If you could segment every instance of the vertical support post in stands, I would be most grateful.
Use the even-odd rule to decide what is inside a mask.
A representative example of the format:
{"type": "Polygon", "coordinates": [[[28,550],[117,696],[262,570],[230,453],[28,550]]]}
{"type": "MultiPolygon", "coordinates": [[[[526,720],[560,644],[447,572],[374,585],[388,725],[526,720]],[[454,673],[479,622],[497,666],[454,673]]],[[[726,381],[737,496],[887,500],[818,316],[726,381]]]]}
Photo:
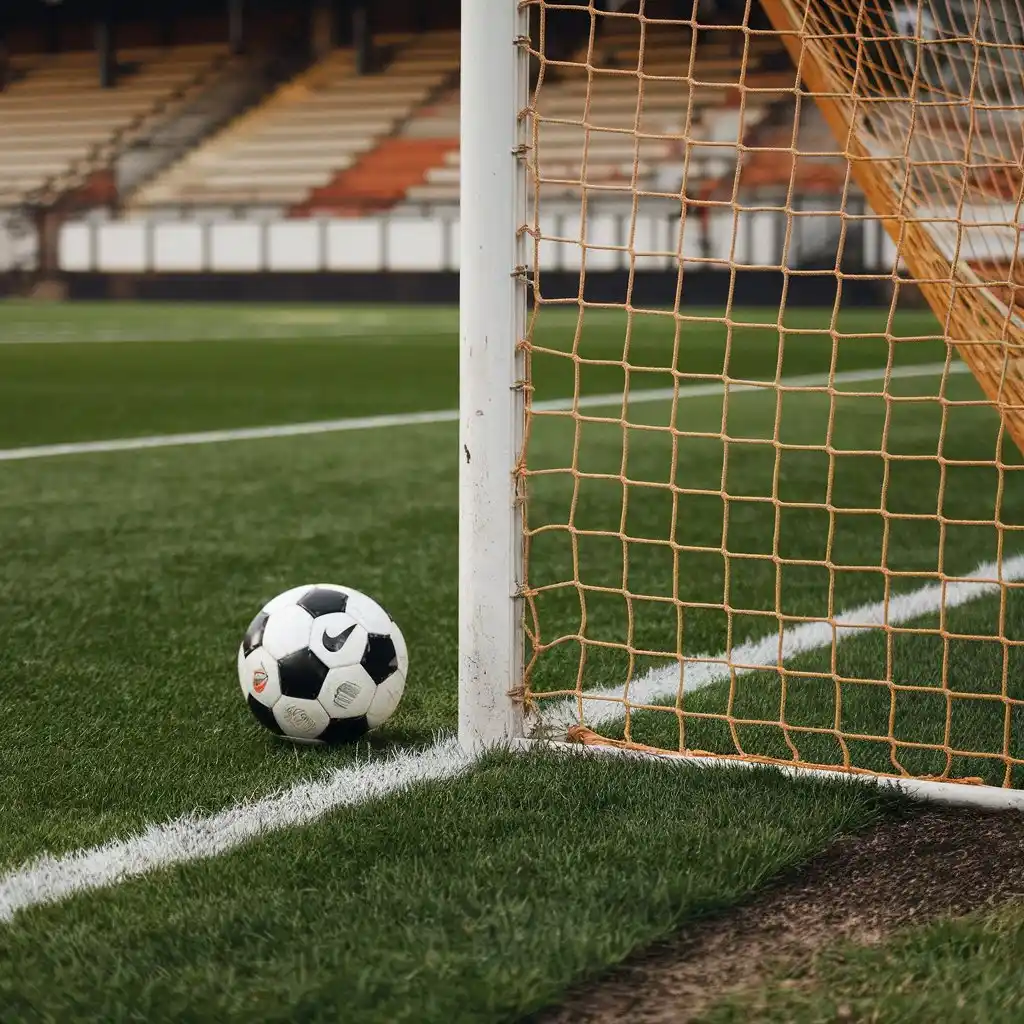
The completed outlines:
{"type": "Polygon", "coordinates": [[[355,64],[357,75],[370,74],[374,69],[374,48],[369,6],[366,0],[357,0],[351,12],[352,36],[352,41],[355,54],[355,64]]]}
{"type": "Polygon", "coordinates": [[[334,0],[314,0],[311,15],[311,48],[314,58],[319,60],[328,56],[336,45],[336,14],[334,0]]]}
{"type": "Polygon", "coordinates": [[[114,4],[109,2],[101,6],[95,29],[95,38],[99,69],[99,83],[102,88],[113,88],[117,85],[118,63],[115,33],[116,29],[114,4]]]}
{"type": "Polygon", "coordinates": [[[460,323],[459,742],[467,751],[493,745],[522,734],[521,706],[511,695],[522,683],[523,635],[521,602],[516,595],[522,576],[523,533],[514,472],[522,445],[523,397],[520,383],[522,359],[517,349],[525,323],[526,283],[518,272],[519,232],[525,221],[525,182],[521,155],[519,118],[527,102],[527,59],[518,41],[528,30],[528,17],[514,0],[462,0],[461,45],[460,323]]]}
{"type": "Polygon", "coordinates": [[[10,53],[7,38],[7,19],[1,11],[0,13],[0,92],[4,91],[7,86],[11,76],[10,59],[10,53]]]}
{"type": "Polygon", "coordinates": [[[245,17],[244,0],[228,0],[228,33],[229,49],[232,55],[241,55],[245,49],[245,17]]]}
{"type": "Polygon", "coordinates": [[[43,16],[45,20],[45,40],[46,52],[55,54],[61,51],[63,10],[61,6],[53,4],[47,4],[43,16]]]}
{"type": "Polygon", "coordinates": [[[158,37],[160,46],[168,48],[174,45],[176,40],[176,18],[173,9],[162,12],[158,17],[158,37]]]}

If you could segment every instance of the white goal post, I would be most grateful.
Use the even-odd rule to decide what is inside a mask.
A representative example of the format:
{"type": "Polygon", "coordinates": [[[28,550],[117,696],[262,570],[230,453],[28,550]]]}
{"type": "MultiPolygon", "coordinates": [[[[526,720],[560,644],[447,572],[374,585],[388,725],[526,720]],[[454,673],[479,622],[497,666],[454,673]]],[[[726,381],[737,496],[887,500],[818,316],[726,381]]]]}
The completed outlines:
{"type": "Polygon", "coordinates": [[[461,30],[460,330],[459,555],[459,740],[469,750],[522,736],[522,706],[509,696],[521,679],[523,662],[522,608],[516,594],[522,578],[523,537],[514,470],[520,455],[523,425],[523,358],[518,346],[523,333],[527,299],[525,278],[518,273],[526,206],[521,117],[527,101],[526,53],[518,42],[528,29],[527,13],[513,0],[463,0],[461,30]]]}
{"type": "Polygon", "coordinates": [[[939,0],[920,0],[917,18],[896,0],[759,0],[703,66],[697,54],[706,26],[658,0],[462,0],[460,133],[459,742],[469,752],[544,741],[591,752],[656,756],[731,767],[775,766],[795,775],[862,779],[945,803],[1024,810],[1024,690],[1006,668],[1024,639],[1007,633],[1006,604],[1024,577],[1024,526],[1002,511],[1006,493],[1024,483],[1013,441],[1024,440],[1024,387],[1019,376],[1024,271],[1013,239],[1024,224],[1024,90],[1004,91],[998,69],[1024,69],[1024,44],[981,39],[979,10],[1003,0],[955,0],[973,12],[976,40],[955,39],[956,52],[934,50],[943,29],[926,16],[939,0]],[[778,365],[752,376],[731,369],[745,315],[729,287],[723,313],[702,315],[703,291],[682,300],[684,268],[729,279],[756,272],[783,280],[778,315],[757,327],[778,334],[778,365]],[[821,336],[824,373],[791,373],[782,366],[788,295],[814,276],[829,276],[837,296],[821,323],[792,333],[821,336]],[[884,366],[841,370],[854,333],[837,327],[842,296],[875,286],[884,329],[864,336],[878,341],[884,366]],[[946,361],[906,366],[892,318],[912,287],[916,308],[936,313],[935,341],[946,361]],[[992,511],[949,513],[958,465],[999,478],[992,511]],[[884,411],[878,444],[842,447],[833,430],[842,403],[884,411]],[[944,653],[933,678],[907,683],[894,666],[894,649],[918,637],[932,638],[944,653]],[[871,501],[835,497],[845,456],[876,459],[884,471],[871,501]],[[787,500],[780,468],[793,452],[821,460],[822,497],[787,500]],[[876,515],[883,535],[877,551],[843,566],[832,545],[840,517],[850,531],[876,515]],[[899,489],[929,457],[941,471],[934,511],[900,512],[899,489]],[[794,555],[782,549],[780,522],[819,512],[827,553],[794,555]],[[906,570],[890,529],[932,529],[938,537],[934,568],[906,570]],[[1001,680],[952,679],[949,651],[1003,651],[1001,680]],[[750,551],[727,539],[729,510],[738,513],[774,509],[774,527],[760,530],[767,550],[750,551]],[[596,526],[576,520],[581,490],[621,489],[621,518],[596,526]],[[561,41],[558,59],[545,55],[545,19],[553,10],[591,23],[589,38],[561,41]],[[700,332],[725,338],[721,370],[685,367],[679,349],[700,332]],[[994,554],[952,573],[954,529],[991,533],[994,554]],[[878,666],[844,671],[837,646],[872,630],[882,647],[878,666]],[[667,329],[662,366],[631,360],[631,340],[643,321],[667,329]],[[584,347],[587,323],[625,324],[621,360],[584,347]],[[948,615],[980,596],[999,602],[991,626],[958,632],[948,615]],[[710,500],[722,502],[721,540],[693,539],[680,524],[691,508],[696,523],[710,500]],[[732,427],[731,394],[772,398],[748,437],[732,427]],[[644,478],[626,458],[663,442],[672,448],[667,480],[644,478]],[[827,405],[822,435],[791,437],[781,426],[782,409],[804,401],[809,423],[827,405]],[[541,365],[574,371],[574,392],[533,402],[541,365]],[[672,503],[668,537],[637,533],[628,516],[664,501],[672,503]],[[723,452],[720,483],[686,479],[680,466],[718,444],[723,452]],[[975,450],[950,456],[951,423],[984,407],[975,450]],[[786,602],[786,578],[828,579],[816,608],[786,602]],[[941,408],[941,420],[913,422],[935,454],[901,448],[898,423],[924,412],[941,408]],[[579,597],[581,624],[544,629],[544,611],[566,595],[579,597]],[[648,269],[680,283],[661,300],[637,301],[634,282],[648,269]],[[591,299],[587,274],[620,271],[626,298],[591,299]],[[603,381],[622,369],[623,401],[593,400],[580,372],[603,381]],[[794,263],[800,231],[835,262],[806,270],[794,263]],[[725,567],[720,599],[689,585],[719,555],[725,567]],[[673,381],[637,401],[668,408],[665,421],[630,404],[656,372],[673,381]],[[548,579],[538,553],[554,536],[572,550],[548,579]],[[642,570],[652,550],[671,560],[671,580],[648,585],[642,570]],[[616,429],[622,436],[621,466],[594,466],[608,454],[593,439],[616,429]],[[693,647],[684,620],[722,638],[722,655],[693,647]],[[615,599],[626,607],[623,635],[595,636],[615,599]],[[535,494],[572,493],[565,512],[533,514],[535,494]],[[561,298],[543,293],[539,264],[563,270],[561,298]],[[571,344],[534,331],[551,308],[571,344]],[[774,590],[742,587],[747,572],[775,573],[774,590]],[[662,645],[640,639],[651,613],[662,617],[662,645]],[[689,410],[691,397],[721,402],[717,420],[689,410]],[[981,98],[978,60],[990,58],[991,103],[981,98]],[[813,690],[832,700],[821,716],[799,706],[813,690]],[[829,197],[809,218],[803,193],[822,187],[829,197]],[[750,691],[760,675],[775,704],[767,712],[750,691]],[[878,597],[850,601],[839,592],[857,572],[866,582],[848,592],[878,597]],[[579,274],[579,302],[564,295],[565,270],[579,274]],[[925,57],[954,68],[926,82],[925,57]],[[602,221],[593,207],[611,196],[621,207],[602,221]],[[678,692],[647,686],[660,666],[678,692]],[[621,581],[607,579],[616,544],[621,547],[621,581]],[[879,695],[889,712],[854,720],[879,695]],[[966,85],[955,74],[968,51],[975,63],[966,85]],[[604,574],[584,577],[582,546],[604,574]],[[551,437],[568,437],[565,457],[551,456],[551,437]],[[768,27],[747,24],[755,7],[771,20],[768,27]],[[551,681],[550,664],[567,666],[562,683],[551,681]],[[825,668],[794,658],[832,655],[825,668]],[[536,468],[536,436],[550,446],[536,468]],[[746,458],[754,485],[735,476],[746,458]],[[722,703],[700,703],[718,685],[722,703]],[[621,100],[628,79],[636,108],[621,100]],[[843,41],[832,53],[829,25],[843,41]],[[578,138],[580,160],[564,156],[578,138]],[[667,184],[675,160],[683,177],[667,184]]]}

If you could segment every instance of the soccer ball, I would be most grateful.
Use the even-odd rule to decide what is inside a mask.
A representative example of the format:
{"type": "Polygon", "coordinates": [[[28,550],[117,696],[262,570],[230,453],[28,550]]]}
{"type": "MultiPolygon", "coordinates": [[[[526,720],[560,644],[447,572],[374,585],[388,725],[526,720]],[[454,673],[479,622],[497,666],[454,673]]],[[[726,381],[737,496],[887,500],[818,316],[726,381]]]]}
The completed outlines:
{"type": "Polygon", "coordinates": [[[243,695],[256,720],[274,733],[299,743],[332,744],[353,740],[390,718],[403,694],[408,668],[407,648],[401,630],[380,605],[359,591],[329,583],[292,588],[269,601],[251,622],[237,654],[238,674],[243,695]]]}

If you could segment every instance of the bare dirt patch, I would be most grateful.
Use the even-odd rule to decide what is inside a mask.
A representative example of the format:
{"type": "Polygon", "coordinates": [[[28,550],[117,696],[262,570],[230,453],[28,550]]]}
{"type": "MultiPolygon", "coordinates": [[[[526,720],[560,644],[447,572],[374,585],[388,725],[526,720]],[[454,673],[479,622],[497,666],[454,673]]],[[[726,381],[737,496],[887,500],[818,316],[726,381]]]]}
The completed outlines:
{"type": "Polygon", "coordinates": [[[926,810],[899,820],[887,822],[864,834],[843,838],[801,870],[774,882],[751,899],[723,915],[692,923],[684,933],[635,957],[607,975],[571,992],[562,1005],[530,1018],[537,1024],[605,1024],[629,1020],[630,1024],[678,1024],[692,1020],[722,995],[754,986],[770,975],[804,964],[825,946],[843,940],[866,944],[878,942],[898,928],[967,913],[1024,895],[1020,866],[1024,842],[1024,814],[991,814],[945,810],[926,810]]]}

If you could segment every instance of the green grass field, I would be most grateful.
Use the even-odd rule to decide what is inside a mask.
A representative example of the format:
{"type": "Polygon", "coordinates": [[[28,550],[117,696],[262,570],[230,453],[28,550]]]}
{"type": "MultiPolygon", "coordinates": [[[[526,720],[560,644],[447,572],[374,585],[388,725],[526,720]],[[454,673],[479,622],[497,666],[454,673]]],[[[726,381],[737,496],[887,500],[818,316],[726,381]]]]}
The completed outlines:
{"type": "MultiPolygon", "coordinates": [[[[109,842],[188,813],[208,814],[344,767],[427,746],[454,729],[456,710],[457,426],[438,424],[0,462],[0,626],[4,736],[0,748],[0,890],[27,862],[109,842]],[[344,582],[380,598],[403,628],[411,653],[410,685],[396,715],[366,742],[329,751],[285,746],[255,724],[238,695],[234,655],[246,623],[265,600],[297,582],[344,582]]],[[[19,912],[0,928],[0,1020],[339,1020],[356,1022],[513,1020],[558,1002],[563,991],[698,918],[724,909],[844,835],[906,808],[867,786],[611,760],[495,753],[468,771],[258,838],[229,852],[19,912]]],[[[1004,471],[989,466],[999,425],[968,374],[947,379],[944,402],[786,395],[782,460],[760,445],[721,442],[722,395],[688,398],[679,405],[687,440],[673,449],[668,433],[629,429],[630,603],[601,590],[623,584],[622,542],[601,537],[624,522],[620,473],[624,430],[618,423],[585,423],[579,445],[587,480],[556,472],[531,482],[530,526],[562,526],[537,535],[530,563],[546,644],[533,684],[542,692],[575,687],[584,648],[583,686],[611,685],[647,668],[676,652],[677,617],[652,597],[671,595],[672,558],[660,538],[684,547],[685,655],[710,654],[778,630],[773,608],[795,617],[827,615],[830,578],[837,612],[882,597],[881,545],[896,593],[920,587],[924,571],[966,574],[988,559],[1017,555],[1024,497],[1008,445],[1004,471]],[[581,630],[580,589],[553,586],[572,578],[574,543],[588,608],[581,630]],[[725,475],[730,495],[778,494],[782,504],[715,498],[725,475]],[[941,428],[946,462],[888,459],[881,452],[934,456],[941,428]],[[677,509],[657,485],[672,481],[680,492],[677,509]],[[808,448],[828,442],[835,460],[808,448]]],[[[102,305],[54,306],[0,305],[0,449],[453,408],[458,400],[457,312],[449,309],[102,305]]],[[[792,723],[857,730],[888,729],[889,704],[872,685],[890,666],[900,683],[992,692],[997,712],[955,713],[908,690],[900,736],[993,755],[957,759],[951,771],[1021,784],[1024,731],[1018,670],[1024,606],[1013,592],[948,610],[941,624],[924,615],[888,644],[879,631],[838,645],[788,662],[792,723]]],[[[897,346],[885,343],[885,312],[847,310],[834,351],[821,311],[792,312],[781,335],[769,311],[751,310],[747,327],[683,323],[675,375],[684,387],[723,373],[744,380],[934,364],[946,356],[930,315],[911,310],[896,317],[897,346]]],[[[551,308],[540,316],[533,373],[538,401],[582,394],[622,393],[628,364],[631,390],[672,385],[673,318],[588,310],[576,345],[576,311],[551,308]]],[[[721,716],[779,719],[779,675],[751,673],[735,693],[717,683],[692,696],[698,734],[686,743],[715,751],[732,743],[721,716]]],[[[725,425],[731,438],[769,439],[778,419],[773,391],[732,395],[725,425]]],[[[539,417],[531,439],[530,468],[566,468],[574,431],[566,418],[539,417]]],[[[828,983],[855,992],[867,1019],[933,1020],[927,1008],[898,1018],[863,993],[868,954],[828,983]]],[[[677,747],[679,716],[653,710],[631,716],[636,741],[677,747]]],[[[742,742],[753,753],[788,756],[782,728],[747,726],[742,742]]],[[[892,393],[910,399],[936,395],[936,374],[894,380],[892,393]]],[[[835,762],[836,739],[818,734],[799,740],[802,756],[835,762]]],[[[904,750],[900,762],[914,772],[943,771],[934,750],[904,750]]],[[[631,423],[667,425],[671,402],[633,406],[631,423]]],[[[887,768],[892,746],[865,741],[855,753],[867,767],[887,768]]],[[[1014,916],[968,926],[1020,933],[1014,916]]],[[[922,956],[914,936],[896,942],[893,957],[922,956]]],[[[943,1005],[938,951],[933,1004],[943,1005]]],[[[775,1021],[801,1018],[781,1000],[775,1021]]]]}

